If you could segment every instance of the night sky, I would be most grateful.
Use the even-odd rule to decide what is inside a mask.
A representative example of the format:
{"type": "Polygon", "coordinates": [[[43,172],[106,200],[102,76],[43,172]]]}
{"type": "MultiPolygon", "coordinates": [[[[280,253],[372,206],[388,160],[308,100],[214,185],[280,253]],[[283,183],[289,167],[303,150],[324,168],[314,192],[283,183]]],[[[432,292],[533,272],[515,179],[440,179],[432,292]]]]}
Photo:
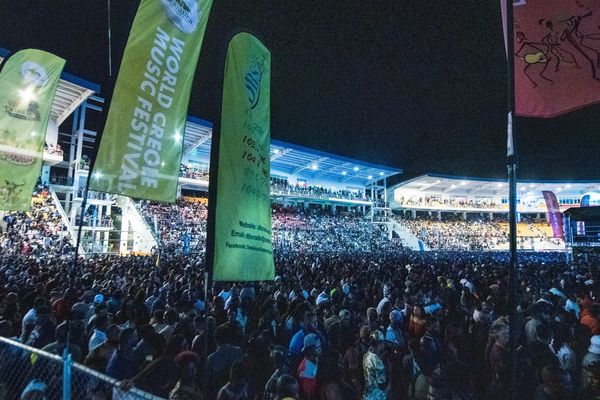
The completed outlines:
{"type": "MultiPolygon", "coordinates": [[[[226,37],[237,28],[246,28],[259,35],[272,52],[272,137],[341,155],[405,169],[405,177],[427,172],[501,178],[506,176],[506,72],[499,5],[497,0],[440,1],[428,0],[360,1],[283,1],[215,0],[210,16],[190,101],[190,114],[212,121],[217,120],[218,71],[223,68],[221,57],[226,37]]],[[[105,86],[108,81],[106,0],[23,0],[16,2],[0,0],[0,46],[11,50],[33,47],[53,52],[67,60],[66,71],[105,86]]],[[[519,178],[540,179],[600,179],[600,106],[594,106],[554,119],[518,119],[519,178]]],[[[120,60],[138,1],[112,0],[113,60],[120,60]]]]}

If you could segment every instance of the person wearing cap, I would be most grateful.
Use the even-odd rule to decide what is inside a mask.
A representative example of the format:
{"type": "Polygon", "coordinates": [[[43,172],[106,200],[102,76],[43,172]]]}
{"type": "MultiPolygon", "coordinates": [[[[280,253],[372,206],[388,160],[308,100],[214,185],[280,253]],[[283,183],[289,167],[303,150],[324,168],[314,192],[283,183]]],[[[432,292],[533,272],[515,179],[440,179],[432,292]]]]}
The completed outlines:
{"type": "Polygon", "coordinates": [[[314,333],[310,333],[305,336],[304,335],[302,352],[304,356],[297,370],[297,374],[299,382],[301,397],[306,400],[312,400],[317,399],[317,382],[316,378],[317,374],[317,359],[321,352],[321,343],[318,335],[314,333]]]}
{"type": "Polygon", "coordinates": [[[316,316],[312,311],[308,311],[304,313],[303,323],[304,321],[303,327],[295,333],[290,342],[289,348],[290,354],[294,357],[300,357],[302,350],[304,337],[310,333],[314,333],[321,337],[318,331],[318,321],[316,316]]]}
{"type": "Polygon", "coordinates": [[[371,333],[371,344],[369,349],[363,359],[363,368],[365,383],[362,400],[388,400],[389,379],[385,363],[383,359],[383,355],[385,348],[385,336],[381,331],[377,330],[371,333]]]}
{"type": "Polygon", "coordinates": [[[586,369],[591,365],[595,363],[600,363],[600,335],[595,335],[590,338],[590,345],[587,353],[582,360],[581,365],[581,380],[582,390],[586,390],[589,381],[586,377],[586,369]]]}
{"type": "Polygon", "coordinates": [[[19,398],[21,400],[42,400],[46,399],[46,393],[48,389],[47,385],[39,379],[34,379],[30,381],[24,389],[19,398]]]}
{"type": "Polygon", "coordinates": [[[403,320],[402,315],[400,310],[394,309],[389,314],[389,320],[390,322],[386,330],[385,335],[385,340],[390,342],[394,344],[403,350],[405,345],[404,335],[402,331],[403,324],[403,320]]]}

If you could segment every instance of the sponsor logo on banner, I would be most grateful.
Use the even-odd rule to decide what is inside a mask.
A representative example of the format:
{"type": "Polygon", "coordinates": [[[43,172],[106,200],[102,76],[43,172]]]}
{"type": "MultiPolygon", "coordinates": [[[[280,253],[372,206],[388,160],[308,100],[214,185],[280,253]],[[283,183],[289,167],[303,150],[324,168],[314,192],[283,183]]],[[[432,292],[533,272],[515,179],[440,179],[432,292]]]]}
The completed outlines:
{"type": "Polygon", "coordinates": [[[245,76],[246,88],[247,90],[248,100],[250,104],[250,109],[254,109],[260,101],[261,87],[262,77],[264,70],[264,60],[258,59],[260,58],[255,58],[250,64],[248,71],[245,76]]]}
{"type": "Polygon", "coordinates": [[[202,16],[201,12],[198,8],[196,0],[161,0],[161,4],[162,4],[170,21],[180,30],[185,33],[191,33],[195,31],[202,16]]]}
{"type": "Polygon", "coordinates": [[[22,64],[20,72],[27,85],[33,85],[40,88],[45,86],[48,81],[48,75],[46,69],[37,63],[31,61],[27,61],[22,64]]]}

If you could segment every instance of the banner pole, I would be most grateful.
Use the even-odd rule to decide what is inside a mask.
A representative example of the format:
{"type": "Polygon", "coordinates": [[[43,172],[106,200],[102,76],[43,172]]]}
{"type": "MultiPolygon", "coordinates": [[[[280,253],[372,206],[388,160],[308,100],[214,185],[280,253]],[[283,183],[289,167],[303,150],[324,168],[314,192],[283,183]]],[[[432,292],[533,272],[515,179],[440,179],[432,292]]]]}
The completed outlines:
{"type": "Polygon", "coordinates": [[[519,398],[517,391],[517,359],[516,354],[517,344],[516,304],[517,300],[517,288],[516,279],[518,259],[516,235],[517,237],[517,191],[516,172],[517,168],[516,155],[516,143],[515,139],[516,129],[512,119],[515,114],[515,88],[514,65],[514,33],[513,0],[504,0],[506,5],[506,42],[507,64],[507,109],[508,113],[507,124],[507,160],[509,191],[509,244],[510,252],[509,275],[509,345],[510,367],[510,398],[515,400],[519,398]]]}

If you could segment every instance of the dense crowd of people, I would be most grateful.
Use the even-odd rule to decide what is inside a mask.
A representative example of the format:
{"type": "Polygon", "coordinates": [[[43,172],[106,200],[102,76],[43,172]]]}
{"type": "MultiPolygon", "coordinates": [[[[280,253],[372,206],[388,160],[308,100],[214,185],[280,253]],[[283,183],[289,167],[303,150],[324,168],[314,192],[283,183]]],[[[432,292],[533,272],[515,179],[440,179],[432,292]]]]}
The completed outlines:
{"type": "Polygon", "coordinates": [[[182,164],[180,167],[180,172],[179,176],[182,177],[199,180],[208,181],[209,177],[209,173],[207,169],[202,169],[194,167],[188,166],[182,164]]]}
{"type": "MultiPolygon", "coordinates": [[[[97,255],[73,262],[70,250],[58,246],[56,228],[61,224],[41,192],[31,213],[8,213],[0,254],[0,335],[61,356],[67,346],[74,360],[118,380],[122,390],[135,387],[165,399],[298,399],[302,400],[363,399],[507,399],[510,394],[511,356],[508,351],[508,254],[500,252],[468,251],[414,252],[395,246],[360,246],[355,243],[383,236],[360,226],[359,219],[351,216],[331,216],[290,208],[274,207],[273,233],[288,237],[274,240],[275,280],[264,282],[216,282],[206,285],[203,253],[162,252],[159,263],[156,256],[117,256],[97,255]],[[52,240],[41,247],[29,244],[33,240],[43,243],[48,236],[52,240]],[[294,246],[276,245],[280,243],[293,240],[294,246]]],[[[598,301],[599,261],[591,256],[568,264],[562,253],[530,253],[519,255],[517,286],[517,398],[540,400],[600,397],[600,305],[598,301]]],[[[30,359],[0,344],[0,386],[8,398],[17,398],[29,388],[38,368],[30,359]]],[[[143,205],[148,213],[170,222],[165,234],[198,215],[183,216],[176,206],[143,205]]],[[[74,398],[110,398],[111,393],[104,391],[92,381],[74,388],[74,398]]],[[[199,203],[187,207],[200,210],[199,203]]]]}
{"type": "Polygon", "coordinates": [[[137,203],[140,211],[151,229],[156,230],[155,234],[163,249],[169,252],[181,251],[187,253],[194,251],[203,251],[206,234],[207,216],[208,212],[207,203],[204,202],[181,199],[172,204],[143,201],[137,203]]]}
{"type": "Polygon", "coordinates": [[[368,197],[362,192],[343,189],[338,189],[295,183],[297,184],[291,184],[286,180],[279,180],[271,179],[271,193],[274,194],[311,197],[316,198],[332,198],[356,200],[363,200],[367,201],[368,197]]]}
{"type": "Polygon", "coordinates": [[[495,202],[491,199],[467,199],[463,197],[456,198],[450,197],[428,196],[412,196],[408,197],[401,196],[397,201],[399,204],[413,206],[430,207],[435,208],[439,207],[448,208],[469,208],[492,209],[500,208],[500,205],[495,202]]]}
{"type": "Polygon", "coordinates": [[[505,229],[500,225],[498,221],[487,221],[483,220],[469,221],[459,219],[445,220],[440,220],[429,218],[425,218],[407,219],[396,216],[395,221],[407,228],[411,233],[424,243],[431,249],[444,250],[465,250],[472,251],[493,250],[498,249],[503,245],[508,244],[508,235],[505,229]]]}

